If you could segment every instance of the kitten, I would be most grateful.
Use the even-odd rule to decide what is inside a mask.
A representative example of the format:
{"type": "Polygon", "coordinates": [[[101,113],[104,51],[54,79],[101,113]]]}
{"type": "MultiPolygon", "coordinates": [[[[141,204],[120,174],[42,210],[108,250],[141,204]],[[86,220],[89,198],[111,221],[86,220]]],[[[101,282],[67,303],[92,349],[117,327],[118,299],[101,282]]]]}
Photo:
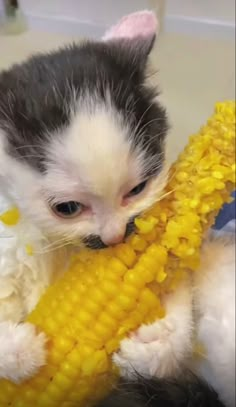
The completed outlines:
{"type": "Polygon", "coordinates": [[[18,206],[22,215],[18,233],[21,239],[15,240],[14,230],[1,226],[0,265],[0,285],[5,288],[0,296],[0,376],[19,381],[33,374],[45,361],[44,345],[46,339],[43,334],[37,335],[32,324],[18,324],[33,307],[44,289],[53,277],[48,274],[52,262],[61,253],[60,246],[83,245],[97,249],[123,241],[134,228],[134,218],[153,204],[161,193],[166,182],[165,157],[165,138],[168,128],[167,117],[164,109],[157,100],[157,90],[146,83],[148,56],[153,46],[157,27],[156,20],[152,12],[140,12],[123,19],[104,35],[103,40],[74,45],[49,54],[34,56],[24,63],[0,74],[0,186],[1,190],[0,207],[1,211],[11,203],[18,206]],[[33,260],[17,254],[20,245],[26,244],[26,237],[31,240],[35,253],[33,260]],[[51,252],[51,248],[58,249],[57,254],[51,252]],[[13,233],[10,241],[8,233],[13,233]]]}
{"type": "MultiPolygon", "coordinates": [[[[98,249],[123,241],[134,228],[134,218],[149,207],[160,197],[166,182],[165,155],[165,139],[168,128],[166,112],[158,102],[156,89],[147,84],[147,60],[154,43],[157,24],[152,12],[139,12],[124,18],[107,32],[102,41],[74,45],[50,54],[33,57],[26,62],[0,74],[0,210],[10,202],[19,207],[22,215],[20,227],[23,232],[18,240],[14,236],[8,237],[9,229],[0,231],[4,237],[0,246],[0,305],[0,377],[10,378],[16,382],[23,380],[35,373],[45,362],[45,337],[42,333],[38,335],[31,324],[19,324],[36,303],[44,289],[54,277],[49,274],[53,261],[66,258],[64,251],[66,247],[85,245],[98,249]],[[19,245],[24,245],[26,237],[31,239],[36,249],[31,259],[18,254],[19,245]]],[[[156,376],[160,379],[176,376],[191,358],[193,329],[193,291],[191,282],[187,281],[173,294],[165,299],[167,317],[149,326],[143,326],[132,336],[122,342],[120,351],[113,357],[124,376],[133,379],[135,371],[147,377],[156,376]]],[[[209,348],[218,352],[219,368],[214,361],[214,355],[209,353],[210,369],[214,370],[214,386],[232,400],[232,363],[228,363],[233,350],[231,337],[223,352],[220,347],[219,328],[225,318],[223,304],[228,292],[227,287],[217,307],[213,308],[217,290],[210,289],[209,304],[203,305],[201,294],[194,299],[199,310],[199,336],[209,348]],[[226,368],[222,362],[226,355],[228,359],[226,368]],[[209,331],[212,337],[203,338],[209,331]],[[216,324],[210,329],[209,321],[216,324]]],[[[211,259],[216,260],[204,270],[205,276],[217,266],[220,274],[226,269],[223,244],[216,249],[212,245],[211,259]],[[218,261],[216,253],[222,255],[218,261]]],[[[207,285],[204,280],[195,283],[199,293],[203,293],[207,285]]],[[[228,275],[231,282],[232,275],[230,271],[221,277],[228,275]]],[[[229,324],[232,318],[229,314],[228,337],[230,332],[229,324]]],[[[206,375],[198,366],[196,371],[206,375]]]]}

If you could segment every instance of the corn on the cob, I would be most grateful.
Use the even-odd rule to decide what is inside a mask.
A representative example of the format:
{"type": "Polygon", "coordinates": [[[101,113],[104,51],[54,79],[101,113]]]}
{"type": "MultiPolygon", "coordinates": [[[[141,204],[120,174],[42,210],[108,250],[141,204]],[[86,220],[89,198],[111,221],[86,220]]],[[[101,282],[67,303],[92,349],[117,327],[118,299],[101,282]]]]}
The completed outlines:
{"type": "Polygon", "coordinates": [[[235,134],[235,102],[217,103],[215,113],[197,135],[191,137],[189,144],[173,167],[164,198],[136,222],[138,232],[129,238],[127,243],[98,252],[83,251],[72,259],[70,268],[60,280],[50,287],[28,319],[47,334],[49,339],[47,364],[35,377],[20,385],[16,385],[4,380],[0,381],[0,406],[30,407],[35,406],[88,406],[110,387],[109,374],[115,370],[111,362],[111,354],[118,349],[120,340],[141,324],[163,317],[165,312],[159,298],[159,294],[175,289],[177,282],[185,277],[187,270],[195,270],[199,263],[199,251],[204,232],[212,223],[215,215],[224,202],[228,200],[234,184],[235,166],[234,160],[235,154],[234,138],[235,134]]]}

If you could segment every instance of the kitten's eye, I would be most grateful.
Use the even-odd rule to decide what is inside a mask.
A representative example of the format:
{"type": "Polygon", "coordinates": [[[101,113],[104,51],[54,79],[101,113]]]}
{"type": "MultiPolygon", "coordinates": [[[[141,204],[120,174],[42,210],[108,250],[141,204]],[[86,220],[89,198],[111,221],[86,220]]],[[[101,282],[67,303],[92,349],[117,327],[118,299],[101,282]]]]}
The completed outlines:
{"type": "Polygon", "coordinates": [[[84,206],[78,202],[74,201],[67,201],[69,202],[64,202],[52,205],[51,208],[54,213],[55,214],[60,217],[65,218],[73,218],[79,215],[83,210],[84,206]]]}
{"type": "Polygon", "coordinates": [[[147,180],[139,184],[130,191],[126,196],[127,197],[131,197],[139,194],[143,191],[146,186],[147,182],[147,180]]]}

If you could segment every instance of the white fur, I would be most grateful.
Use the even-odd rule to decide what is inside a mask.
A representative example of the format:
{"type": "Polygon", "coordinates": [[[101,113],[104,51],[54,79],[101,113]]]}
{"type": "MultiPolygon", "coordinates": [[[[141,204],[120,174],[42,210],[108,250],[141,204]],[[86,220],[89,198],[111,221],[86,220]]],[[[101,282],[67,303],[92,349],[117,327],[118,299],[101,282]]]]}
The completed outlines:
{"type": "Polygon", "coordinates": [[[5,322],[0,322],[0,378],[4,378],[9,379],[17,383],[30,377],[37,372],[39,368],[45,364],[46,358],[45,346],[46,340],[46,336],[42,333],[37,334],[35,327],[31,324],[27,323],[17,325],[9,321],[5,322]]]}
{"type": "Polygon", "coordinates": [[[130,339],[126,339],[122,341],[119,353],[114,355],[114,361],[121,369],[122,374],[129,377],[135,376],[137,372],[145,376],[171,377],[172,375],[177,373],[191,352],[192,328],[192,299],[191,286],[187,281],[174,293],[169,296],[165,299],[166,317],[161,320],[149,325],[143,325],[130,339]]]}
{"type": "Polygon", "coordinates": [[[215,388],[228,407],[235,407],[235,246],[232,240],[226,243],[221,239],[214,239],[205,242],[202,254],[202,265],[200,270],[195,273],[193,292],[190,285],[182,286],[177,292],[169,296],[166,301],[167,317],[148,326],[143,326],[129,339],[122,341],[119,353],[114,355],[114,360],[124,376],[133,377],[135,372],[146,376],[155,375],[159,377],[166,377],[176,375],[180,368],[190,363],[190,367],[195,369],[197,374],[201,375],[215,388]],[[192,293],[194,302],[195,335],[206,350],[206,356],[199,360],[193,355],[188,362],[185,357],[191,355],[191,348],[194,344],[193,337],[192,310],[192,293]]]}
{"type": "MultiPolygon", "coordinates": [[[[27,378],[34,374],[44,364],[46,356],[45,347],[45,334],[37,334],[34,326],[30,324],[19,324],[34,307],[45,289],[52,281],[52,271],[58,269],[59,263],[63,264],[62,259],[57,255],[52,257],[52,253],[44,253],[44,247],[48,244],[38,229],[26,220],[23,214],[18,224],[13,227],[8,227],[0,222],[0,378],[6,378],[17,382],[27,378]],[[26,245],[31,242],[32,248],[35,252],[32,256],[27,255],[26,245]]],[[[2,194],[0,198],[0,213],[4,212],[12,203],[8,196],[2,194]]]]}
{"type": "Polygon", "coordinates": [[[204,346],[206,351],[206,355],[196,367],[197,371],[218,391],[223,401],[229,406],[235,407],[235,248],[234,241],[230,241],[220,238],[209,242],[203,247],[202,264],[201,269],[195,276],[195,305],[198,318],[198,330],[197,328],[198,339],[204,346]]]}

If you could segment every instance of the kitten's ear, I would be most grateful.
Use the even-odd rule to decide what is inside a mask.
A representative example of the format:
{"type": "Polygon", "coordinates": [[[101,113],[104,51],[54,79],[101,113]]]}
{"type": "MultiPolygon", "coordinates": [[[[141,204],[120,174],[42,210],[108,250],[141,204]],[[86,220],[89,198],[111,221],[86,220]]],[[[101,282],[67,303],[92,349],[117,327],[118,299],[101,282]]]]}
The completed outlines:
{"type": "Polygon", "coordinates": [[[102,39],[105,42],[111,42],[115,43],[121,47],[127,48],[135,55],[140,59],[147,58],[149,54],[153,47],[157,33],[158,29],[158,23],[154,12],[148,11],[140,11],[128,15],[124,17],[114,26],[109,29],[105,34],[102,39]]]}

